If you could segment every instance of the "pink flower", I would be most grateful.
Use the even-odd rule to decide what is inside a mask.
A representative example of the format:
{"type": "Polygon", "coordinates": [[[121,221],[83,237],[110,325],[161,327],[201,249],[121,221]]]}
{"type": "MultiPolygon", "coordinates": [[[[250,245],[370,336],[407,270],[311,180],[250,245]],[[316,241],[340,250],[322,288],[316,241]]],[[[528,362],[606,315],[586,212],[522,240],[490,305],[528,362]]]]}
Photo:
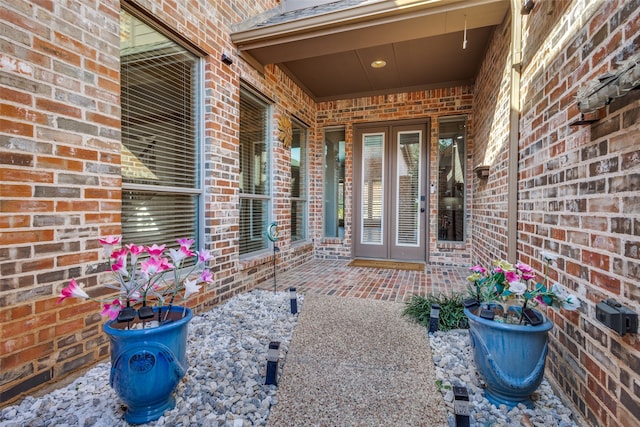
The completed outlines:
{"type": "Polygon", "coordinates": [[[201,251],[197,251],[196,253],[198,257],[198,261],[204,263],[212,259],[212,257],[209,251],[204,249],[201,251]]]}
{"type": "Polygon", "coordinates": [[[523,273],[522,275],[522,279],[525,280],[532,280],[536,277],[534,273],[523,273]]]}
{"type": "Polygon", "coordinates": [[[506,271],[504,274],[507,282],[511,283],[520,281],[520,279],[516,272],[512,271],[506,271]]]}
{"type": "Polygon", "coordinates": [[[523,263],[517,263],[515,267],[519,270],[524,273],[529,273],[533,272],[533,268],[527,264],[523,263]]]}
{"type": "Polygon", "coordinates": [[[109,316],[110,320],[115,320],[117,317],[122,308],[122,306],[119,300],[115,298],[111,304],[104,304],[101,313],[102,316],[109,316]]]}
{"type": "Polygon", "coordinates": [[[485,273],[487,270],[483,267],[479,265],[477,265],[470,268],[471,271],[477,273],[485,273]]]}
{"type": "Polygon", "coordinates": [[[202,271],[200,279],[203,282],[209,283],[213,281],[213,277],[211,271],[206,269],[202,271]]]}
{"type": "Polygon", "coordinates": [[[169,264],[168,260],[165,258],[160,259],[153,257],[145,261],[140,264],[142,272],[147,275],[151,276],[157,273],[168,270],[173,268],[173,265],[169,264]]]}
{"type": "Polygon", "coordinates": [[[99,238],[99,243],[104,246],[112,246],[120,243],[121,239],[121,236],[107,236],[103,238],[99,238]]]}
{"type": "Polygon", "coordinates": [[[194,255],[194,252],[190,250],[188,246],[181,246],[179,252],[183,253],[185,257],[190,257],[194,255]]]}
{"type": "Polygon", "coordinates": [[[144,246],[141,245],[129,244],[125,246],[133,256],[134,255],[138,256],[142,253],[144,252],[144,246]]]}
{"type": "Polygon", "coordinates": [[[188,257],[190,257],[194,255],[194,254],[189,248],[185,246],[181,246],[179,250],[171,249],[169,250],[171,258],[175,264],[178,264],[183,260],[188,257]]]}
{"type": "Polygon", "coordinates": [[[183,238],[175,240],[181,245],[179,246],[189,248],[195,241],[194,239],[183,238]]]}
{"type": "Polygon", "coordinates": [[[119,243],[122,237],[118,236],[108,236],[103,238],[99,238],[99,242],[103,247],[107,257],[110,257],[113,251],[113,247],[119,243]]]}
{"type": "MultiPolygon", "coordinates": [[[[126,249],[124,250],[118,251],[117,255],[116,260],[111,266],[112,271],[123,276],[127,277],[129,274],[127,270],[127,254],[126,249]]],[[[113,254],[116,255],[116,253],[113,254]]]]}
{"type": "Polygon", "coordinates": [[[161,256],[165,249],[166,245],[164,245],[158,246],[157,244],[153,244],[151,247],[147,246],[146,250],[148,254],[152,257],[156,257],[156,258],[161,256]]]}
{"type": "Polygon", "coordinates": [[[542,295],[539,295],[535,296],[534,300],[538,303],[542,305],[546,305],[546,304],[542,295]]]}
{"type": "Polygon", "coordinates": [[[71,279],[69,285],[61,290],[61,293],[57,303],[61,303],[65,299],[70,297],[88,299],[89,297],[83,289],[76,283],[75,279],[71,279]]]}

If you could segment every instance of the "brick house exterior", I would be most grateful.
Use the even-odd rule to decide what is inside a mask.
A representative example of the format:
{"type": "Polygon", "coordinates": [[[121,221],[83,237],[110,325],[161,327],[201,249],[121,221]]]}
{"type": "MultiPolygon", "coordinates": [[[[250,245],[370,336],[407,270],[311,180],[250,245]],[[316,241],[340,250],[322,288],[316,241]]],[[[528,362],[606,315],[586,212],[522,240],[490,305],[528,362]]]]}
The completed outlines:
{"type": "MultiPolygon", "coordinates": [[[[233,53],[232,26],[278,5],[278,0],[234,1],[206,1],[130,0],[126,6],[201,54],[204,64],[204,243],[214,256],[215,283],[191,302],[199,312],[272,277],[272,254],[241,258],[238,246],[239,110],[241,81],[274,102],[271,114],[270,163],[277,178],[272,182],[272,219],[285,225],[290,217],[289,199],[290,155],[278,138],[276,122],[282,114],[292,114],[308,125],[309,195],[308,238],[293,244],[287,226],[282,231],[278,264],[285,270],[315,258],[351,258],[353,165],[351,158],[355,124],[419,118],[430,119],[430,141],[437,141],[436,121],[440,116],[467,115],[467,234],[464,242],[443,244],[436,239],[437,215],[429,215],[428,262],[465,266],[515,254],[541,271],[539,252],[544,249],[561,255],[550,276],[578,294],[583,305],[578,312],[548,311],[555,324],[546,371],[591,426],[631,426],[640,423],[640,347],[635,335],[619,336],[596,320],[595,304],[612,297],[637,312],[640,308],[640,204],[639,181],[640,96],[636,90],[609,103],[592,124],[571,126],[580,116],[575,99],[578,89],[640,51],[640,1],[537,1],[529,15],[520,16],[519,5],[495,31],[474,85],[316,103],[274,64],[260,72],[233,53]],[[323,128],[344,125],[346,141],[345,239],[323,237],[322,209],[323,128]],[[513,19],[522,19],[521,63],[513,63],[513,19]],[[509,148],[513,116],[509,105],[517,105],[517,158],[509,148]],[[510,209],[509,190],[517,185],[517,213],[510,209]],[[476,177],[474,167],[489,165],[489,178],[476,177]],[[510,89],[515,74],[519,88],[515,104],[510,89]],[[230,66],[219,60],[224,52],[234,59],[230,66]]],[[[0,38],[0,402],[5,404],[107,357],[108,347],[94,303],[56,302],[59,291],[73,277],[81,279],[90,293],[100,292],[105,261],[96,237],[122,233],[122,208],[119,1],[44,1],[3,1],[0,38]]],[[[430,144],[429,171],[437,171],[435,144],[430,144]]]]}

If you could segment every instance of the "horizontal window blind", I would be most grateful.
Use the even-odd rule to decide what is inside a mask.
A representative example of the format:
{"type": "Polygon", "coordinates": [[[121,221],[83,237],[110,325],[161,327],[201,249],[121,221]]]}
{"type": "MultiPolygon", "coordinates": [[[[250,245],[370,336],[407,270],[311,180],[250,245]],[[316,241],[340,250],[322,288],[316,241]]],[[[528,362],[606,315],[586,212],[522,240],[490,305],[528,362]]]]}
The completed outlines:
{"type": "Polygon", "coordinates": [[[140,244],[166,243],[175,246],[177,238],[198,238],[198,210],[200,193],[199,184],[200,178],[198,144],[199,109],[198,104],[199,58],[123,9],[121,13],[121,88],[122,124],[123,234],[125,241],[140,244]]]}
{"type": "Polygon", "coordinates": [[[267,123],[268,105],[244,89],[241,89],[240,98],[240,241],[240,255],[247,254],[267,248],[266,227],[268,222],[270,201],[269,194],[269,163],[267,137],[267,123]]]}
{"type": "Polygon", "coordinates": [[[122,199],[123,203],[122,232],[126,239],[125,243],[133,243],[145,245],[150,245],[161,242],[176,246],[176,239],[187,237],[192,238],[197,235],[198,195],[163,194],[141,191],[123,191],[122,199]]]}

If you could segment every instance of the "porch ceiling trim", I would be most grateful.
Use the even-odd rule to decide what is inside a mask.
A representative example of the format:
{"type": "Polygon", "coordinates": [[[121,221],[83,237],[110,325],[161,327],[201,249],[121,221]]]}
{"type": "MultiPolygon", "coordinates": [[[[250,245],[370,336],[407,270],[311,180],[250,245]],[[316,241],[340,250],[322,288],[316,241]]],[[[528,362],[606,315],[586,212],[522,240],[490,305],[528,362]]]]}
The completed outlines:
{"type": "MultiPolygon", "coordinates": [[[[255,65],[264,67],[269,64],[278,64],[310,93],[317,100],[344,97],[344,91],[332,91],[314,78],[310,79],[301,71],[311,66],[304,61],[317,61],[321,58],[334,62],[337,67],[347,70],[347,61],[361,62],[361,79],[370,79],[367,61],[378,52],[394,53],[405,43],[412,43],[411,48],[425,53],[420,43],[457,43],[449,50],[453,56],[461,53],[462,33],[466,29],[469,35],[478,34],[481,42],[486,43],[487,28],[492,28],[502,22],[509,10],[509,0],[381,0],[377,1],[365,1],[348,7],[332,10],[318,8],[317,14],[308,9],[303,13],[289,12],[281,15],[273,11],[236,25],[231,37],[241,56],[246,57],[255,65]]],[[[431,81],[418,82],[414,79],[394,87],[437,87],[445,82],[431,81]]],[[[484,47],[473,46],[463,53],[476,61],[479,51],[484,52],[484,47]]],[[[384,88],[372,83],[370,90],[355,90],[360,93],[394,90],[390,87],[384,88]]],[[[394,65],[396,73],[402,73],[408,65],[399,61],[394,65]]],[[[453,74],[453,81],[470,81],[469,77],[453,74]]],[[[450,66],[461,67],[459,61],[450,66]]],[[[423,66],[416,61],[415,66],[423,66]]]]}

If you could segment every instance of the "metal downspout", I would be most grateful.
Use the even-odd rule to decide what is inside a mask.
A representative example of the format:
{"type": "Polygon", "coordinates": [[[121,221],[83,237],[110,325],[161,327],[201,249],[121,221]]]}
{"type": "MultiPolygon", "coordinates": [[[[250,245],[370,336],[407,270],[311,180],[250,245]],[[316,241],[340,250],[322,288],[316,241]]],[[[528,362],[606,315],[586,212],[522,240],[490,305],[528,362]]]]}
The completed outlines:
{"type": "Polygon", "coordinates": [[[508,173],[507,178],[508,182],[507,227],[507,259],[514,264],[517,260],[518,192],[518,156],[520,105],[520,83],[522,54],[521,50],[522,28],[522,18],[520,12],[522,5],[520,0],[511,0],[511,77],[509,133],[508,173]]]}

